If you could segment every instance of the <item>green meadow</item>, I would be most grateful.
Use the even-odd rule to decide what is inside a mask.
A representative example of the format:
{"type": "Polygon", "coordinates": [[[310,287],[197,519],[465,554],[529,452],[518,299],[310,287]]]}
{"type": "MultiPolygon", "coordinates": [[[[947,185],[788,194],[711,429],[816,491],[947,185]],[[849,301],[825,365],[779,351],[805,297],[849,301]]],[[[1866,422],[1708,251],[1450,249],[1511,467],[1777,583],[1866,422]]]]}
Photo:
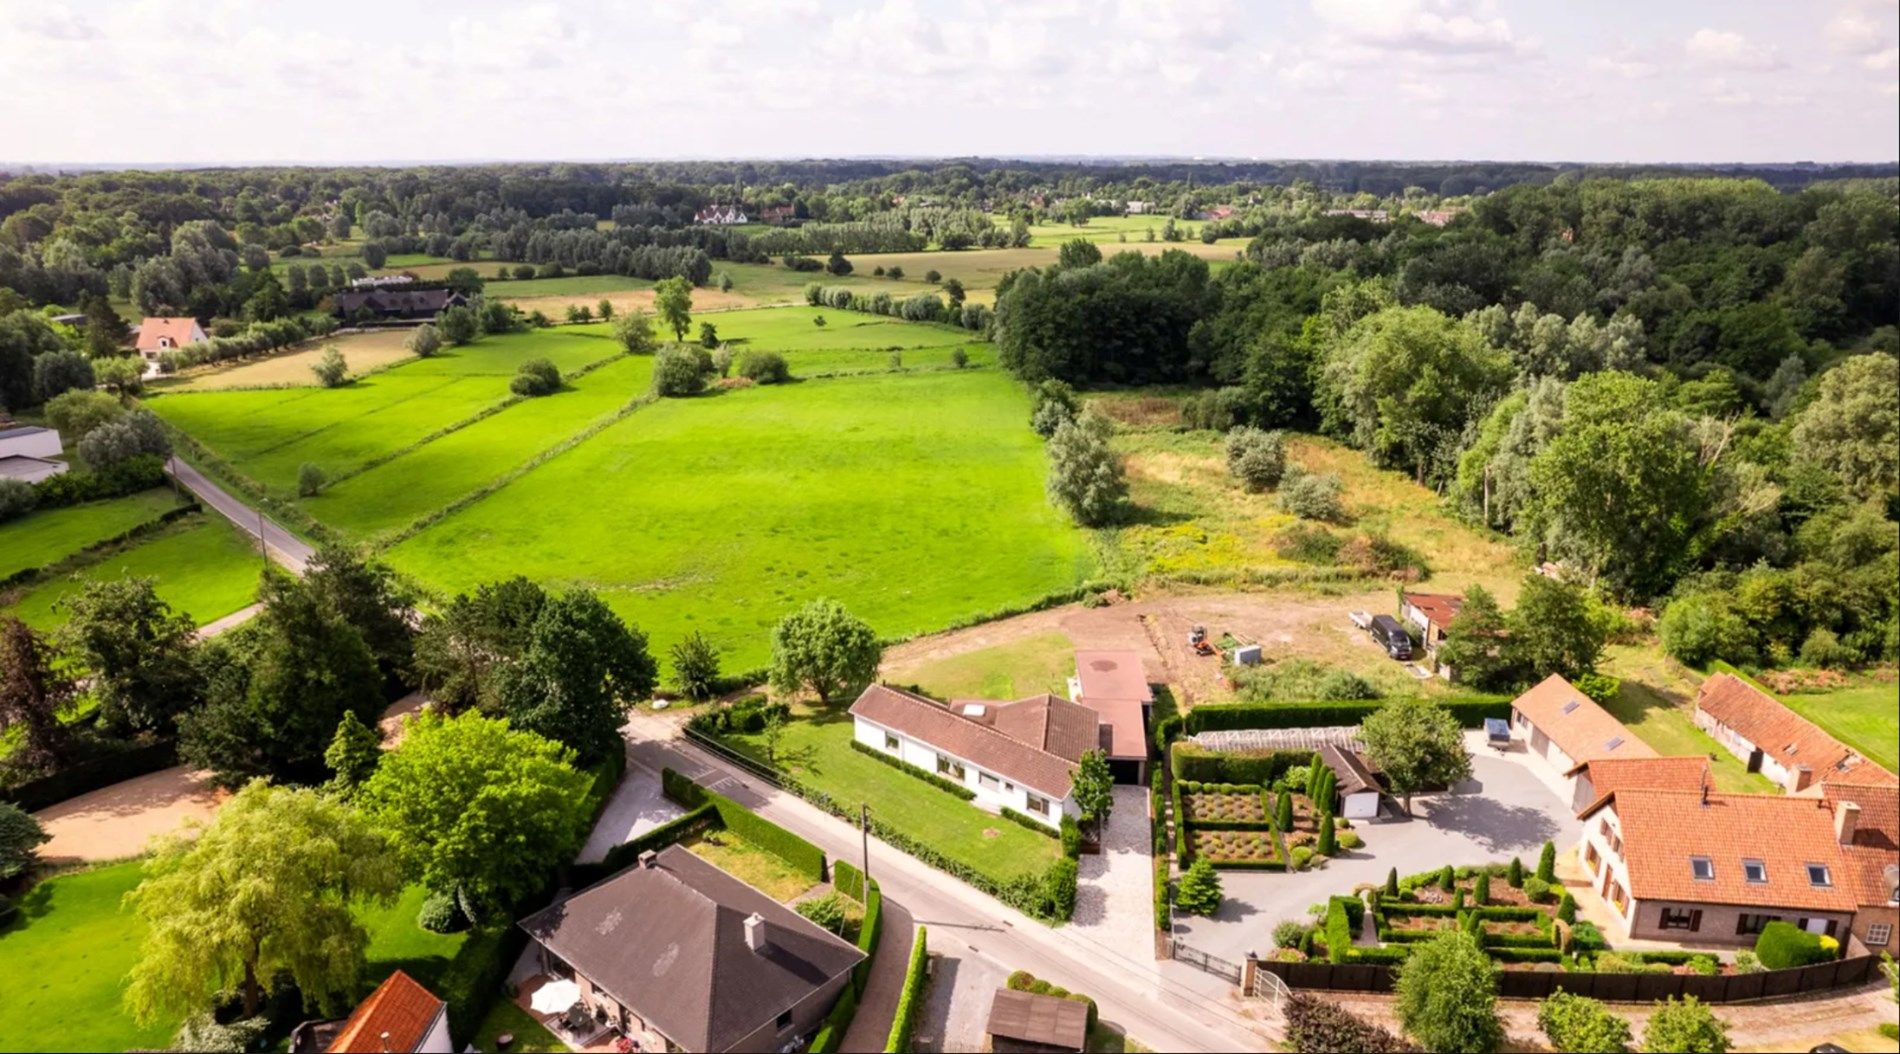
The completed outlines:
{"type": "Polygon", "coordinates": [[[254,547],[227,522],[214,514],[195,514],[175,522],[64,577],[39,582],[0,597],[0,613],[14,615],[38,629],[52,629],[65,620],[54,606],[60,599],[77,591],[85,582],[130,577],[155,578],[157,595],[175,609],[188,615],[201,626],[252,603],[262,562],[254,547]]]}
{"type": "Polygon", "coordinates": [[[126,497],[38,511],[0,526],[0,581],[28,569],[44,567],[74,556],[87,548],[119,536],[166,513],[180,504],[176,495],[168,488],[156,488],[126,497]]]}
{"type": "Polygon", "coordinates": [[[975,370],[873,375],[740,390],[645,406],[586,442],[388,551],[390,563],[425,583],[454,591],[518,573],[555,588],[590,587],[651,636],[660,652],[690,629],[703,632],[723,649],[729,670],[757,666],[767,657],[769,629],[789,608],[820,595],[839,599],[888,637],[916,633],[1073,587],[1095,568],[1087,542],[1045,499],[1042,444],[1026,425],[1028,398],[1014,382],[996,372],[975,370]]]}

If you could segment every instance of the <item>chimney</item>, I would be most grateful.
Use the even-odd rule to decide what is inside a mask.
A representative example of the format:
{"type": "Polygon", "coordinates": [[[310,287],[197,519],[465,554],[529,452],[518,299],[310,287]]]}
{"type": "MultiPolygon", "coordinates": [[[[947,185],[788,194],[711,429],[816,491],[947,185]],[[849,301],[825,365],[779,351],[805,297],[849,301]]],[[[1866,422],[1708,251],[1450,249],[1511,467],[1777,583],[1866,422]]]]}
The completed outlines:
{"type": "Polygon", "coordinates": [[[648,850],[641,853],[637,858],[638,866],[643,869],[651,869],[655,867],[657,862],[657,852],[652,850],[648,850]]]}
{"type": "Polygon", "coordinates": [[[1806,790],[1813,783],[1813,771],[1811,767],[1806,765],[1800,765],[1795,768],[1793,775],[1793,783],[1790,789],[1790,793],[1799,793],[1806,790]]]}
{"type": "Polygon", "coordinates": [[[745,940],[748,948],[754,952],[763,954],[767,946],[767,939],[765,931],[765,923],[761,915],[755,912],[744,920],[745,940]]]}
{"type": "Polygon", "coordinates": [[[1709,793],[1709,783],[1706,778],[1701,784],[1700,790],[1701,796],[1701,805],[1706,807],[1708,805],[1709,793]]]}
{"type": "Polygon", "coordinates": [[[384,1030],[380,1035],[381,1050],[386,1054],[392,1054],[392,1049],[390,1041],[391,1032],[384,1030]]]}
{"type": "Polygon", "coordinates": [[[1838,842],[1843,845],[1852,845],[1856,833],[1861,807],[1854,802],[1842,801],[1835,808],[1835,821],[1838,842]]]}

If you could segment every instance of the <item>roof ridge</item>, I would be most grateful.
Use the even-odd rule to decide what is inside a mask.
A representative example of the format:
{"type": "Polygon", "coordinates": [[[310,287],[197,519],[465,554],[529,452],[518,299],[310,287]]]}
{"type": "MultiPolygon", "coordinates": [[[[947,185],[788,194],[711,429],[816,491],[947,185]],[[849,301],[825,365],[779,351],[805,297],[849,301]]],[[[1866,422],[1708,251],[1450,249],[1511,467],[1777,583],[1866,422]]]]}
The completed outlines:
{"type": "MultiPolygon", "coordinates": [[[[1066,766],[1074,767],[1076,763],[1042,747],[1035,746],[984,723],[965,716],[939,701],[890,686],[885,686],[880,683],[880,687],[887,687],[914,701],[934,708],[1004,741],[1054,759],[1066,766]]],[[[995,701],[989,701],[994,705],[995,701]]]]}

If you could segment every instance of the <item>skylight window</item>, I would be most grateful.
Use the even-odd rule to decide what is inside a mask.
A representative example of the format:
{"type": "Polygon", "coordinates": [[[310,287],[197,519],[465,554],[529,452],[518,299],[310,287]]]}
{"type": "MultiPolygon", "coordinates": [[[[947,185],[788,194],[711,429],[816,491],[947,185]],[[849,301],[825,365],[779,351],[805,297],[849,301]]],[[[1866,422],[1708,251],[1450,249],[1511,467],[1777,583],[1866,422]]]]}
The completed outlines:
{"type": "Polygon", "coordinates": [[[1808,876],[1812,885],[1819,887],[1827,887],[1832,885],[1830,869],[1824,864],[1809,863],[1807,867],[1808,876]]]}
{"type": "Polygon", "coordinates": [[[1615,736],[1608,740],[1605,745],[1605,751],[1613,751],[1625,742],[1624,736],[1615,736]]]}
{"type": "Polygon", "coordinates": [[[1561,712],[1566,715],[1571,713],[1579,707],[1580,703],[1576,700],[1572,700],[1564,705],[1561,712]]]}
{"type": "Polygon", "coordinates": [[[1768,882],[1765,865],[1762,860],[1743,860],[1744,875],[1747,882],[1760,884],[1768,882]]]}
{"type": "Polygon", "coordinates": [[[1700,856],[1694,856],[1690,858],[1692,873],[1695,879],[1701,881],[1712,881],[1714,877],[1714,866],[1711,858],[1700,856]]]}

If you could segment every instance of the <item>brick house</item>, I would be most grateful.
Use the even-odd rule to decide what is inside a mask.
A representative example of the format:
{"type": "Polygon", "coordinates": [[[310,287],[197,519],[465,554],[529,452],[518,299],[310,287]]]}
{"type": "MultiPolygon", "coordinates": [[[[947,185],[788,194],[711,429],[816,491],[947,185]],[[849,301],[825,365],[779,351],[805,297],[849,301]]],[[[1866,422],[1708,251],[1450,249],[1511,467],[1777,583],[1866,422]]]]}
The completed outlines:
{"type": "Polygon", "coordinates": [[[1717,672],[1697,689],[1694,723],[1747,765],[1750,772],[1760,772],[1790,794],[1814,793],[1816,786],[1837,779],[1899,786],[1894,776],[1738,676],[1717,672]]]}

